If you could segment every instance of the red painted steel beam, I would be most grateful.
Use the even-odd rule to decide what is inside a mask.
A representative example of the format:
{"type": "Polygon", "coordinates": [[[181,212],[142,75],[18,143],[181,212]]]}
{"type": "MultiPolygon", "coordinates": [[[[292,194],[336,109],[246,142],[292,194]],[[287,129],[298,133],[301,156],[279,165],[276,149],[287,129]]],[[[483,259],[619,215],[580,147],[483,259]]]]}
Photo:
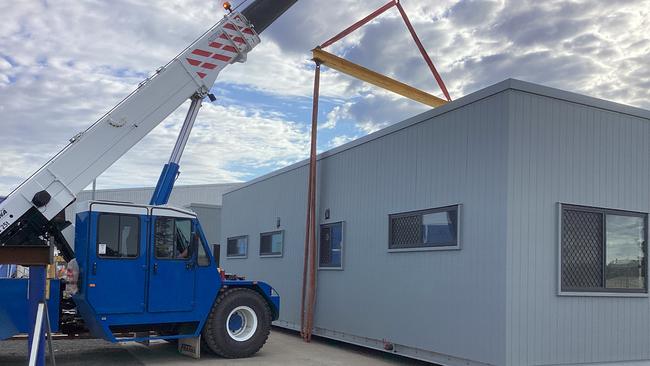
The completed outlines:
{"type": "Polygon", "coordinates": [[[391,1],[379,8],[369,15],[362,19],[358,21],[335,36],[320,45],[321,48],[324,48],[334,43],[343,38],[352,32],[366,24],[392,7],[400,4],[395,0],[391,0],[391,1]]]}
{"type": "Polygon", "coordinates": [[[316,153],[317,145],[317,129],[319,98],[320,72],[321,67],[319,62],[316,62],[314,81],[313,102],[312,118],[308,190],[308,200],[307,215],[305,235],[303,275],[301,310],[301,335],[305,341],[310,342],[312,334],[316,292],[316,231],[315,227],[316,185],[316,171],[317,157],[316,153]]]}
{"type": "Polygon", "coordinates": [[[451,98],[447,89],[441,77],[430,58],[416,33],[403,8],[399,2],[397,2],[396,5],[407,27],[419,50],[425,60],[447,100],[451,102],[451,98]]]}

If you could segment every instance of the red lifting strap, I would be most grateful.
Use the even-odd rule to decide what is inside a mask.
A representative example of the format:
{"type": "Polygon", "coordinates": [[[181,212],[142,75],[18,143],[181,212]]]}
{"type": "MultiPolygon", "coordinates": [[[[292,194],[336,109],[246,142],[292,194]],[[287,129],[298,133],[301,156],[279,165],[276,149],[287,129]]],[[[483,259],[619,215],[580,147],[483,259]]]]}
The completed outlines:
{"type": "Polygon", "coordinates": [[[343,38],[357,29],[361,27],[384,12],[397,4],[395,0],[391,0],[390,2],[384,5],[369,15],[355,23],[338,34],[322,44],[321,44],[320,48],[324,48],[334,43],[343,38]]]}
{"type": "Polygon", "coordinates": [[[324,48],[333,44],[369,22],[395,5],[397,7],[409,31],[421,54],[431,71],[444,95],[449,102],[451,98],[442,78],[436,69],[432,61],[421,42],[406,13],[398,0],[392,0],[362,19],[358,21],[335,36],[323,43],[320,47],[324,48]]]}

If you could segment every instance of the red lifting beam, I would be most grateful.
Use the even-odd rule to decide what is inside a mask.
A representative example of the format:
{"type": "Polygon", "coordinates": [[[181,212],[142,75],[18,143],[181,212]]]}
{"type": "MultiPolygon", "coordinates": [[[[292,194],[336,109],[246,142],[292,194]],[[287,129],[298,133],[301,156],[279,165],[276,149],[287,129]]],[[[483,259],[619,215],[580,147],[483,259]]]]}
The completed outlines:
{"type": "Polygon", "coordinates": [[[396,6],[415,43],[442,91],[447,101],[451,101],[451,97],[441,76],[438,72],[419,38],[406,13],[401,5],[399,0],[392,0],[362,19],[355,23],[319,46],[324,48],[333,44],[369,22],[386,11],[394,6],[396,6]]]}
{"type": "Polygon", "coordinates": [[[316,153],[317,147],[317,129],[319,98],[320,70],[320,64],[316,62],[314,81],[312,118],[311,129],[311,139],[309,167],[308,200],[305,239],[305,245],[302,290],[301,311],[301,335],[305,341],[310,342],[313,328],[313,317],[315,305],[316,293],[316,198],[316,171],[317,157],[316,153]]]}
{"type": "Polygon", "coordinates": [[[421,54],[425,60],[447,100],[451,102],[451,98],[445,85],[442,79],[425,49],[416,33],[405,12],[398,0],[395,3],[409,31],[421,54]]]}
{"type": "Polygon", "coordinates": [[[320,50],[338,41],[382,14],[393,6],[397,7],[409,31],[421,54],[425,60],[447,100],[451,102],[451,98],[443,81],[426,51],[398,0],[393,0],[389,2],[325,42],[314,50],[314,59],[316,63],[314,83],[313,105],[311,127],[311,147],[309,163],[308,193],[303,268],[301,308],[301,334],[304,340],[309,342],[312,336],[314,315],[316,303],[317,267],[316,221],[317,163],[316,151],[319,89],[321,63],[329,66],[340,71],[345,72],[360,79],[380,86],[397,93],[425,103],[429,102],[431,106],[446,103],[445,101],[418,90],[414,91],[425,95],[424,99],[413,98],[414,93],[413,88],[356,65],[320,50]],[[388,84],[395,86],[400,84],[400,88],[387,87],[388,84]],[[403,92],[407,86],[411,92],[403,92]],[[429,100],[435,98],[434,103],[429,100]],[[379,78],[382,82],[378,82],[379,78]]]}
{"type": "Polygon", "coordinates": [[[338,34],[325,42],[319,47],[324,48],[336,42],[372,20],[383,13],[387,10],[396,5],[395,0],[391,0],[391,1],[383,6],[364,18],[355,23],[338,34]]]}

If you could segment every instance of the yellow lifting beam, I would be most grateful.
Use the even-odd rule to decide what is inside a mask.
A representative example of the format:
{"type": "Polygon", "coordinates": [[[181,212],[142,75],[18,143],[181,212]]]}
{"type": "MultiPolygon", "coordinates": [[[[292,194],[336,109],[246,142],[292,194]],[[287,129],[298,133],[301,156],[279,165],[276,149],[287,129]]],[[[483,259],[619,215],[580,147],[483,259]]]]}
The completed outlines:
{"type": "Polygon", "coordinates": [[[312,49],[312,52],[314,61],[346,74],[382,88],[432,107],[439,107],[449,102],[445,100],[437,97],[426,92],[403,83],[334,55],[319,48],[312,49]]]}

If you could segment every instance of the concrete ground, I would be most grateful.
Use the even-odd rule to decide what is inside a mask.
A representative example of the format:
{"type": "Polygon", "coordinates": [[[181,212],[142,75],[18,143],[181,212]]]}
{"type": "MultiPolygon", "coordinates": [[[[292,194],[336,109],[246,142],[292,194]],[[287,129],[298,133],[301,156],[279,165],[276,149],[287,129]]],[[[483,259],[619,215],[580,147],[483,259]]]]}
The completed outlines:
{"type": "MultiPolygon", "coordinates": [[[[163,341],[153,343],[148,347],[136,343],[114,344],[99,340],[55,340],[53,344],[55,351],[57,366],[96,365],[124,366],[131,365],[214,365],[223,366],[238,365],[301,366],[305,365],[322,366],[372,365],[377,366],[400,365],[430,365],[377,351],[320,338],[316,338],[309,344],[303,342],[297,333],[274,328],[268,341],[261,351],[251,358],[245,359],[230,360],[204,354],[199,361],[179,354],[175,346],[163,341]]],[[[9,340],[0,342],[0,366],[26,365],[26,340],[9,340]]]]}

